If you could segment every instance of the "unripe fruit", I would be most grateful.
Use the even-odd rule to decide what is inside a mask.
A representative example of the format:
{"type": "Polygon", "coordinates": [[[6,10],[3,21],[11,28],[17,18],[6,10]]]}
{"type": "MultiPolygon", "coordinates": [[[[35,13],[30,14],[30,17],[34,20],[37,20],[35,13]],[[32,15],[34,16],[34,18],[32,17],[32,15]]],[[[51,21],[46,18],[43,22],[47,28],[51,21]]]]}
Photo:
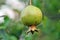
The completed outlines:
{"type": "Polygon", "coordinates": [[[42,13],[40,9],[34,6],[31,5],[27,7],[22,11],[21,15],[21,19],[24,24],[29,26],[32,25],[36,25],[40,23],[42,19],[42,13]]]}
{"type": "MultiPolygon", "coordinates": [[[[30,5],[28,6],[22,11],[21,16],[21,20],[23,23],[24,24],[28,26],[35,26],[41,23],[42,19],[42,13],[40,9],[34,6],[30,5]]],[[[31,28],[32,31],[33,29],[34,28],[34,30],[37,28],[34,27],[32,27],[31,28]]]]}

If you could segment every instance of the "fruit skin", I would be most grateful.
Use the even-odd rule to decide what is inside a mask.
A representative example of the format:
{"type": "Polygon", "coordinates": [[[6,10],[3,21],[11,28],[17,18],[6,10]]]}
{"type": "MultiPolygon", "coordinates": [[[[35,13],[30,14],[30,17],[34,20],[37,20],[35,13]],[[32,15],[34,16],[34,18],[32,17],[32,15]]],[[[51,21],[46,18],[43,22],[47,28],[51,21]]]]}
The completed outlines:
{"type": "Polygon", "coordinates": [[[34,6],[30,5],[28,6],[22,11],[21,16],[21,20],[23,23],[24,24],[28,26],[35,25],[39,25],[37,24],[41,23],[42,19],[42,13],[40,9],[34,6]]]}

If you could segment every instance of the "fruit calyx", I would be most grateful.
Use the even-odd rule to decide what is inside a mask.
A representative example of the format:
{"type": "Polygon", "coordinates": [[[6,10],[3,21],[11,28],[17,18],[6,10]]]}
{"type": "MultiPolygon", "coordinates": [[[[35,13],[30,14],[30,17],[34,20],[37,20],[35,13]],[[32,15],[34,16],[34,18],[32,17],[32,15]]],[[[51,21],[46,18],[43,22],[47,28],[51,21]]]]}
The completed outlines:
{"type": "Polygon", "coordinates": [[[38,31],[35,25],[31,25],[28,30],[27,33],[31,32],[32,34],[36,31],[37,33],[38,31]]]}

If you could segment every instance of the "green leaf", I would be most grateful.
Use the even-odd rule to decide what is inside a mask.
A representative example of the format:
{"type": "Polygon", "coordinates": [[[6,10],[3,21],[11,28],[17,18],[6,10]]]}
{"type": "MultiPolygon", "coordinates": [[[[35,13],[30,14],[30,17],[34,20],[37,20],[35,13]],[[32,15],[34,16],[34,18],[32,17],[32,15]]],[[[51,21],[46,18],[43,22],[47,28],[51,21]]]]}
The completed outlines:
{"type": "Polygon", "coordinates": [[[18,39],[14,36],[10,36],[10,40],[16,40],[18,39]]]}

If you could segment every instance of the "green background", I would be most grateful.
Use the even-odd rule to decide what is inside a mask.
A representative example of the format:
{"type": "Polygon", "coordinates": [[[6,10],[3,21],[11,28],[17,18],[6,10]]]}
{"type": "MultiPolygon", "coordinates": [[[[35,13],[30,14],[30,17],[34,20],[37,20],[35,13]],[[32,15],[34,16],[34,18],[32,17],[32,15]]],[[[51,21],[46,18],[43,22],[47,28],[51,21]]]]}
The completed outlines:
{"type": "MultiPolygon", "coordinates": [[[[37,26],[37,28],[41,31],[38,33],[35,32],[33,35],[31,33],[27,34],[26,33],[26,32],[28,28],[27,26],[23,25],[20,21],[18,22],[10,20],[6,15],[5,17],[4,21],[5,19],[4,23],[0,24],[0,40],[60,40],[60,0],[32,0],[32,5],[33,5],[41,9],[43,14],[43,18],[42,23],[37,26]]],[[[3,5],[5,5],[5,0],[0,0],[0,6],[3,5]]],[[[26,2],[28,0],[22,0],[26,2]]],[[[29,3],[28,1],[27,3],[29,3]]]]}

